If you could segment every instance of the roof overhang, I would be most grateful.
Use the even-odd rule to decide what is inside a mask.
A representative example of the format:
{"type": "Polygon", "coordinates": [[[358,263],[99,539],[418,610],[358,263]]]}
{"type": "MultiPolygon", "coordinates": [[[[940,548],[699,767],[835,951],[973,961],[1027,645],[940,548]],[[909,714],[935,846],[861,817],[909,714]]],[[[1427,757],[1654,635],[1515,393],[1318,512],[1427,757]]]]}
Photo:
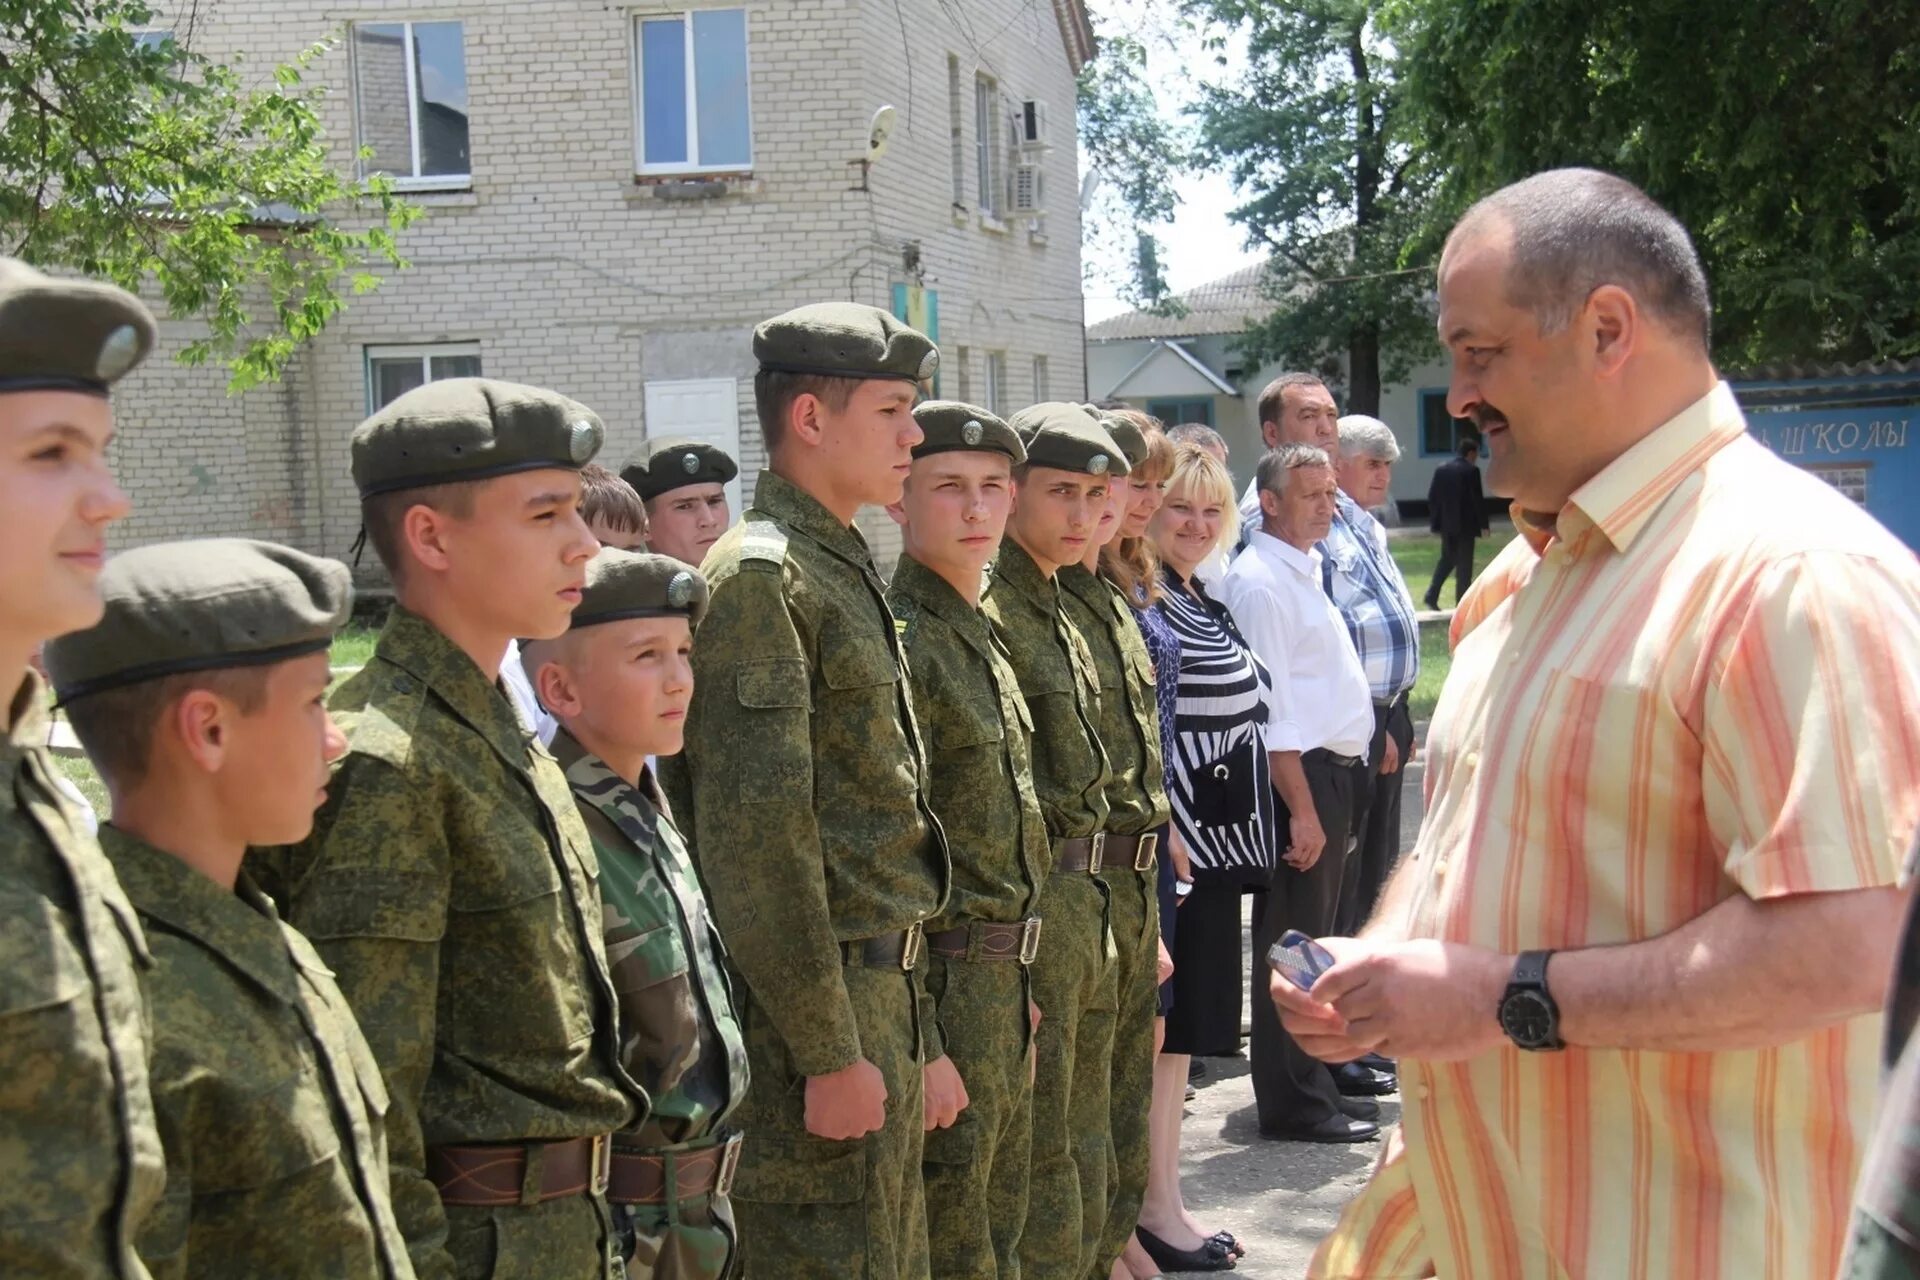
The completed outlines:
{"type": "Polygon", "coordinates": [[[1077,75],[1082,68],[1095,57],[1097,50],[1093,27],[1084,0],[1053,0],[1053,6],[1073,72],[1077,75]]]}
{"type": "Polygon", "coordinates": [[[1178,343],[1164,340],[1153,340],[1147,352],[1115,384],[1107,394],[1116,398],[1138,393],[1128,391],[1129,385],[1152,366],[1172,364],[1170,368],[1160,373],[1162,380],[1152,394],[1161,398],[1171,395],[1206,397],[1217,395],[1237,396],[1240,392],[1178,343]]]}

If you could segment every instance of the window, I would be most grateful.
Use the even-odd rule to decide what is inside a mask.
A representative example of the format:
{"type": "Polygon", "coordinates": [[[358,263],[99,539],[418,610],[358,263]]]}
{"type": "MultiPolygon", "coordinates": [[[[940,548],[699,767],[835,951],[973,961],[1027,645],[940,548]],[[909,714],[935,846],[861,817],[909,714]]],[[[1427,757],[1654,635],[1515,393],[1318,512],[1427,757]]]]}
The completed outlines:
{"type": "Polygon", "coordinates": [[[1806,466],[1805,470],[1824,480],[1846,497],[1862,506],[1867,505],[1870,465],[1860,464],[1816,464],[1806,466]]]}
{"type": "Polygon", "coordinates": [[[963,209],[966,203],[964,115],[961,69],[958,56],[948,55],[948,84],[952,204],[963,209]]]}
{"type": "Polygon", "coordinates": [[[954,354],[955,398],[962,403],[973,403],[970,372],[970,353],[967,347],[962,346],[955,349],[954,354]]]}
{"type": "Polygon", "coordinates": [[[417,187],[466,186],[470,181],[468,96],[462,22],[455,21],[356,24],[354,28],[353,59],[360,146],[371,149],[370,170],[393,175],[399,185],[417,187]]]}
{"type": "Polygon", "coordinates": [[[1209,398],[1188,399],[1149,400],[1145,411],[1169,428],[1184,424],[1214,425],[1214,402],[1209,398]]]}
{"type": "Polygon", "coordinates": [[[753,163],[746,9],[707,9],[679,15],[636,18],[635,48],[637,96],[638,169],[642,174],[738,172],[750,171],[753,163]]]}
{"type": "Polygon", "coordinates": [[[989,352],[986,356],[985,372],[986,378],[985,392],[986,396],[984,407],[996,414],[1005,416],[1007,412],[1005,394],[1007,389],[1006,356],[1005,352],[989,352]]]}
{"type": "Polygon", "coordinates": [[[975,93],[976,174],[980,212],[989,217],[999,218],[1003,210],[1003,159],[1000,142],[1003,134],[999,124],[999,88],[997,82],[988,76],[976,76],[975,93]]]}
{"type": "Polygon", "coordinates": [[[481,357],[477,342],[413,346],[367,347],[366,352],[366,374],[368,414],[376,412],[406,392],[432,381],[452,378],[481,376],[481,357]]]}
{"type": "Polygon", "coordinates": [[[1033,357],[1032,368],[1033,399],[1035,403],[1045,402],[1051,400],[1048,356],[1040,355],[1033,357]]]}
{"type": "Polygon", "coordinates": [[[1455,454],[1459,440],[1464,436],[1478,438],[1478,429],[1472,420],[1453,418],[1447,410],[1447,394],[1445,390],[1433,389],[1420,392],[1421,456],[1441,456],[1455,454]]]}

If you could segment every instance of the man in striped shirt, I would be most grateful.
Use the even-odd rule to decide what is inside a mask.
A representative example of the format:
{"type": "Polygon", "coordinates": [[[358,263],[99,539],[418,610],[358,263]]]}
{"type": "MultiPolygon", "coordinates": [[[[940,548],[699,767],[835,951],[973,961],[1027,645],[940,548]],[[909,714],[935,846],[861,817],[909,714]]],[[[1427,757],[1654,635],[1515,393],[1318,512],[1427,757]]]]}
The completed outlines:
{"type": "Polygon", "coordinates": [[[1848,1195],[1875,1102],[1879,1010],[1902,903],[1893,881],[1920,814],[1920,569],[1911,552],[1835,491],[1762,448],[1709,361],[1707,286],[1685,229],[1631,184],[1590,170],[1543,173],[1487,198],[1453,231],[1439,267],[1440,334],[1453,356],[1450,412],[1474,419],[1491,447],[1491,488],[1511,496],[1520,534],[1472,589],[1454,621],[1455,660],[1429,735],[1426,826],[1361,937],[1323,939],[1336,961],[1306,995],[1274,983],[1284,1022],[1309,1052],[1334,1061],[1375,1050],[1400,1057],[1405,1127],[1312,1264],[1313,1277],[1469,1277],[1473,1280],[1820,1277],[1832,1274],[1846,1238],[1848,1195]]]}

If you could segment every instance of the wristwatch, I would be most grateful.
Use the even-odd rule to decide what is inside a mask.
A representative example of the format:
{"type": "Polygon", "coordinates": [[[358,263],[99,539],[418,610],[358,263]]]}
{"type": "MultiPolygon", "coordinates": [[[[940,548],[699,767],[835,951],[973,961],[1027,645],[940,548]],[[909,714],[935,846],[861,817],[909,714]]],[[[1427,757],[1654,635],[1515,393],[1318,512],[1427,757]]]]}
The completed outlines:
{"type": "Polygon", "coordinates": [[[1501,1028],[1518,1048],[1529,1051],[1561,1050],[1565,1046],[1558,1033],[1559,1011],[1547,985],[1547,966],[1553,952],[1549,950],[1523,952],[1517,959],[1497,1012],[1501,1028]]]}

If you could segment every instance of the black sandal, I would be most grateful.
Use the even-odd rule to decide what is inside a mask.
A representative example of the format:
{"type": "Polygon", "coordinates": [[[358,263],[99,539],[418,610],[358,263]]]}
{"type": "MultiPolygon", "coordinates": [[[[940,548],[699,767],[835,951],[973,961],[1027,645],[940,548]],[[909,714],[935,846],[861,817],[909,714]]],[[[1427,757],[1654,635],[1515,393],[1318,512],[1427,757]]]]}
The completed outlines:
{"type": "Polygon", "coordinates": [[[1198,1249],[1184,1250],[1175,1248],[1143,1227],[1136,1227],[1136,1235],[1143,1248],[1157,1267],[1169,1272],[1208,1272],[1230,1270],[1236,1266],[1235,1253],[1217,1237],[1205,1238],[1198,1249]]]}
{"type": "Polygon", "coordinates": [[[1245,1249],[1229,1231],[1221,1230],[1208,1237],[1208,1241],[1218,1243],[1236,1257],[1244,1257],[1246,1253],[1245,1249]]]}

